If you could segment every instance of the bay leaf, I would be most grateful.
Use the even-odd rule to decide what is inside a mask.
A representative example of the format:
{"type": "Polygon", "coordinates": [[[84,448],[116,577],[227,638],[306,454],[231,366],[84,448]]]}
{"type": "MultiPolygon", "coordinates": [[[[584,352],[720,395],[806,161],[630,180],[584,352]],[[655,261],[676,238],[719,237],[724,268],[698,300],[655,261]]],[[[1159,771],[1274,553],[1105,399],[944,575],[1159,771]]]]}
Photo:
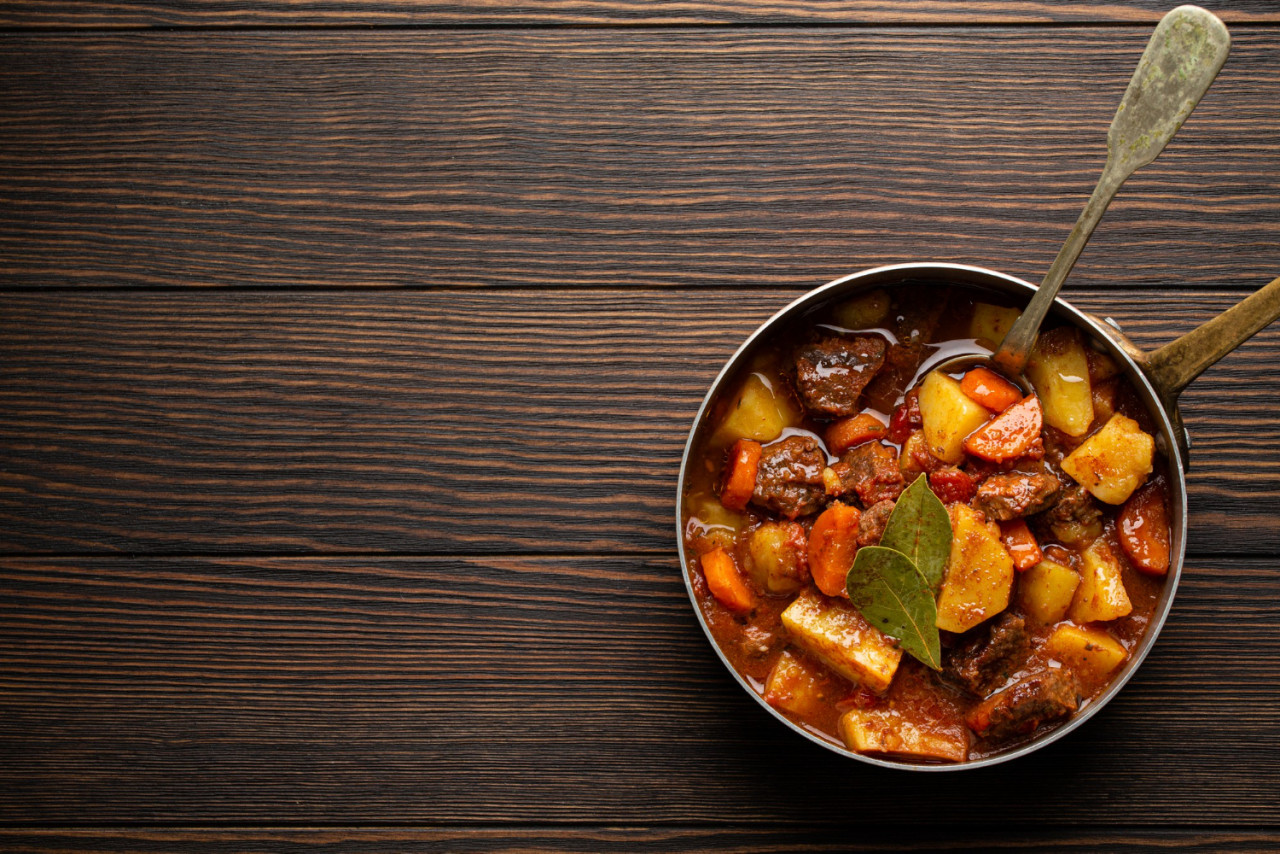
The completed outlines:
{"type": "Polygon", "coordinates": [[[899,497],[885,527],[880,545],[901,552],[917,568],[932,590],[936,591],[942,582],[951,547],[952,533],[950,519],[945,507],[928,486],[926,476],[921,475],[899,497]]]}
{"type": "Polygon", "coordinates": [[[868,546],[859,550],[846,580],[850,600],[867,621],[885,634],[898,640],[901,648],[934,670],[941,670],[941,658],[939,632],[936,626],[937,614],[934,594],[929,584],[906,555],[894,549],[881,546],[868,546]]]}

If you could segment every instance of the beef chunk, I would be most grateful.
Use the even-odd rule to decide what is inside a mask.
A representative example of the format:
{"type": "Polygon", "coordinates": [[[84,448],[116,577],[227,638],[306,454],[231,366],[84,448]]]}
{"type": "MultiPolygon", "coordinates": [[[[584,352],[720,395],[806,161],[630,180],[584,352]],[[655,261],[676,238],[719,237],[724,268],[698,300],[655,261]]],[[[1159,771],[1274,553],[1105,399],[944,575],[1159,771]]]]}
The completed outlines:
{"type": "Polygon", "coordinates": [[[1005,611],[1001,617],[986,626],[976,629],[957,646],[950,650],[943,671],[956,682],[977,696],[984,697],[1000,687],[1025,663],[1029,649],[1029,638],[1023,617],[1005,611]]]}
{"type": "Polygon", "coordinates": [[[864,388],[884,364],[886,345],[885,340],[877,336],[859,336],[855,337],[826,337],[802,346],[796,351],[795,364],[797,386],[804,404],[813,412],[842,417],[859,411],[859,399],[864,388]]]}
{"type": "Polygon", "coordinates": [[[1059,481],[1051,474],[1043,472],[1031,473],[1014,471],[990,475],[978,488],[971,506],[983,513],[988,520],[1007,521],[1043,511],[1055,500],[1061,488],[1059,481]]]}
{"type": "Polygon", "coordinates": [[[751,501],[791,519],[817,511],[824,503],[824,494],[822,473],[827,459],[818,442],[810,436],[792,436],[763,448],[751,501]]]}
{"type": "Polygon", "coordinates": [[[972,709],[967,718],[968,726],[982,737],[996,742],[1031,733],[1042,723],[1067,716],[1076,710],[1078,703],[1075,682],[1069,673],[1060,669],[1047,669],[1026,677],[980,703],[972,709]]]}
{"type": "Polygon", "coordinates": [[[1093,496],[1080,484],[1063,489],[1055,504],[1044,512],[1044,519],[1051,524],[1058,523],[1075,523],[1089,525],[1101,519],[1102,512],[1093,496]]]}
{"type": "Polygon", "coordinates": [[[895,506],[895,501],[889,500],[884,500],[871,505],[860,517],[857,539],[858,547],[878,545],[882,537],[889,518],[895,506]]]}
{"type": "Polygon", "coordinates": [[[876,442],[868,442],[847,451],[838,463],[832,466],[826,478],[827,493],[836,497],[854,490],[864,505],[869,507],[879,502],[896,500],[905,488],[905,480],[898,464],[898,452],[896,448],[876,442]]]}

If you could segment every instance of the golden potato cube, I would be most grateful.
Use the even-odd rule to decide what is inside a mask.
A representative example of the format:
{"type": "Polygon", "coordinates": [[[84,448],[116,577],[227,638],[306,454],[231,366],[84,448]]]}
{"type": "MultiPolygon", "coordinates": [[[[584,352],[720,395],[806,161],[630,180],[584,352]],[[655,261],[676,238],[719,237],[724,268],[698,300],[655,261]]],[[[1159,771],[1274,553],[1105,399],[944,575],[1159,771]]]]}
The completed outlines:
{"type": "Polygon", "coordinates": [[[1124,503],[1153,470],[1154,438],[1139,427],[1136,421],[1120,414],[1114,414],[1101,429],[1091,436],[1062,461],[1061,468],[1098,499],[1106,503],[1116,505],[1124,503]]]}
{"type": "Polygon", "coordinates": [[[970,326],[970,336],[989,346],[993,351],[997,348],[1022,312],[1018,309],[983,303],[977,303],[970,326]]]}
{"type": "Polygon", "coordinates": [[[1086,434],[1094,419],[1091,385],[1089,377],[1087,353],[1079,331],[1072,327],[1060,327],[1041,334],[1033,348],[1025,368],[1025,373],[1041,400],[1044,422],[1072,436],[1078,437],[1086,434]]]}
{"type": "Polygon", "coordinates": [[[797,523],[765,522],[751,532],[747,541],[747,569],[754,582],[769,594],[787,594],[799,590],[807,578],[807,545],[803,530],[797,523]]]}
{"type": "Polygon", "coordinates": [[[695,550],[700,554],[718,547],[728,550],[733,548],[739,532],[746,523],[747,517],[724,507],[718,497],[701,491],[688,494],[686,501],[687,515],[686,532],[695,550]]]}
{"type": "Polygon", "coordinates": [[[840,675],[873,691],[881,693],[888,689],[903,654],[894,641],[869,624],[850,602],[840,599],[827,598],[810,587],[798,596],[781,614],[781,621],[795,644],[840,675]]]}
{"type": "Polygon", "coordinates": [[[962,391],[960,383],[945,374],[933,371],[924,380],[919,391],[919,405],[925,442],[932,455],[942,461],[953,464],[960,462],[964,456],[963,443],[965,438],[987,422],[991,413],[962,391]]]}
{"type": "Polygon", "coordinates": [[[781,655],[770,672],[765,683],[764,698],[770,705],[789,712],[803,719],[815,719],[824,714],[832,701],[837,698],[830,696],[838,680],[819,669],[821,665],[814,664],[786,649],[781,655]]]}
{"type": "Polygon", "coordinates": [[[769,442],[779,437],[784,428],[798,425],[801,417],[792,401],[782,392],[777,392],[761,373],[752,373],[746,378],[734,399],[730,403],[726,416],[716,431],[715,442],[725,444],[740,439],[749,439],[761,442],[769,442]]]}
{"type": "Polygon", "coordinates": [[[1065,624],[1056,628],[1046,642],[1046,648],[1054,658],[1067,665],[1081,677],[1096,682],[1104,681],[1127,657],[1127,651],[1121,642],[1106,631],[1065,624]]]}
{"type": "Polygon", "coordinates": [[[1073,568],[1048,560],[1042,560],[1024,573],[1019,580],[1018,599],[1024,612],[1033,619],[1043,624],[1056,623],[1064,618],[1072,602],[1075,592],[1081,581],[1080,576],[1073,568]]]}
{"type": "Polygon", "coordinates": [[[937,600],[937,628],[953,632],[964,632],[1002,611],[1008,606],[1015,572],[1013,560],[999,538],[971,507],[958,503],[949,506],[953,533],[950,555],[937,600]]]}
{"type": "Polygon", "coordinates": [[[860,330],[876,326],[884,320],[890,308],[890,298],[885,290],[877,289],[853,297],[837,306],[833,312],[836,322],[842,327],[853,330],[860,330]]]}
{"type": "Polygon", "coordinates": [[[1083,554],[1084,571],[1068,612],[1069,619],[1077,623],[1085,623],[1111,620],[1128,615],[1132,610],[1131,603],[1123,583],[1121,566],[1109,545],[1103,540],[1097,540],[1083,554]]]}
{"type": "Polygon", "coordinates": [[[856,752],[961,762],[968,757],[968,737],[963,726],[956,726],[951,731],[939,732],[932,728],[921,728],[894,709],[881,708],[872,710],[854,709],[843,714],[839,721],[840,734],[849,748],[856,752]]]}

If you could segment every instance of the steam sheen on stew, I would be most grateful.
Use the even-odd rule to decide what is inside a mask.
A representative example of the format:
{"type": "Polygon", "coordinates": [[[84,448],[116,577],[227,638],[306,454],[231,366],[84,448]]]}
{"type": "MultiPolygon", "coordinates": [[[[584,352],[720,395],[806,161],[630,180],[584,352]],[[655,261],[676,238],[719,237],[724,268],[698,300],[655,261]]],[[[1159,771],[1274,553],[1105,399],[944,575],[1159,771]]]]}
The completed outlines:
{"type": "Polygon", "coordinates": [[[813,311],[765,343],[708,409],[690,456],[682,505],[688,571],[699,607],[715,641],[732,666],[772,706],[807,731],[850,750],[906,762],[963,762],[1005,751],[1064,723],[1101,693],[1121,669],[1151,621],[1169,569],[1168,463],[1155,448],[1153,423],[1116,364],[1069,326],[1043,330],[1026,370],[1030,394],[983,367],[947,376],[930,368],[952,353],[994,350],[1019,312],[977,292],[937,285],[910,285],[865,293],[813,311]],[[904,489],[921,477],[945,506],[952,531],[945,572],[935,592],[942,667],[936,671],[904,652],[899,641],[873,626],[849,600],[844,580],[860,549],[877,545],[904,489]]]}

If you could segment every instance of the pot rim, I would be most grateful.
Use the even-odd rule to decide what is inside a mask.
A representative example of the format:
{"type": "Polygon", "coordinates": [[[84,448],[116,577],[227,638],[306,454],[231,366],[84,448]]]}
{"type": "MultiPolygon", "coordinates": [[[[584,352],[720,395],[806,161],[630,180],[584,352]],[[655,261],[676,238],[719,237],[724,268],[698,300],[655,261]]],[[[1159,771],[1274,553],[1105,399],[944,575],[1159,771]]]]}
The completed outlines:
{"type": "Polygon", "coordinates": [[[681,460],[676,495],[676,536],[682,576],[693,610],[715,654],[740,686],[767,712],[795,732],[823,748],[871,765],[899,770],[930,772],[952,772],[991,766],[1016,759],[1054,743],[1089,720],[1118,693],[1142,664],[1168,618],[1179,584],[1185,556],[1187,511],[1185,461],[1181,447],[1186,432],[1172,420],[1168,405],[1129,350],[1120,345],[1114,329],[1058,297],[1049,315],[1064,318],[1091,335],[1093,345],[1101,345],[1120,365],[1158,425],[1157,445],[1168,461],[1174,515],[1169,568],[1161,598],[1140,641],[1131,652],[1122,669],[1103,692],[1061,725],[1017,747],[972,761],[931,764],[894,761],[851,751],[796,724],[768,703],[730,663],[713,636],[694,590],[684,540],[683,504],[689,460],[710,405],[729,378],[734,377],[753,345],[783,322],[845,289],[852,293],[864,288],[899,285],[910,278],[923,276],[954,286],[983,288],[1028,299],[1038,288],[1025,280],[982,267],[944,262],[911,262],[871,268],[843,276],[803,294],[772,315],[745,339],[714,378],[693,420],[681,460]],[[861,282],[863,287],[846,287],[852,282],[861,282]]]}

